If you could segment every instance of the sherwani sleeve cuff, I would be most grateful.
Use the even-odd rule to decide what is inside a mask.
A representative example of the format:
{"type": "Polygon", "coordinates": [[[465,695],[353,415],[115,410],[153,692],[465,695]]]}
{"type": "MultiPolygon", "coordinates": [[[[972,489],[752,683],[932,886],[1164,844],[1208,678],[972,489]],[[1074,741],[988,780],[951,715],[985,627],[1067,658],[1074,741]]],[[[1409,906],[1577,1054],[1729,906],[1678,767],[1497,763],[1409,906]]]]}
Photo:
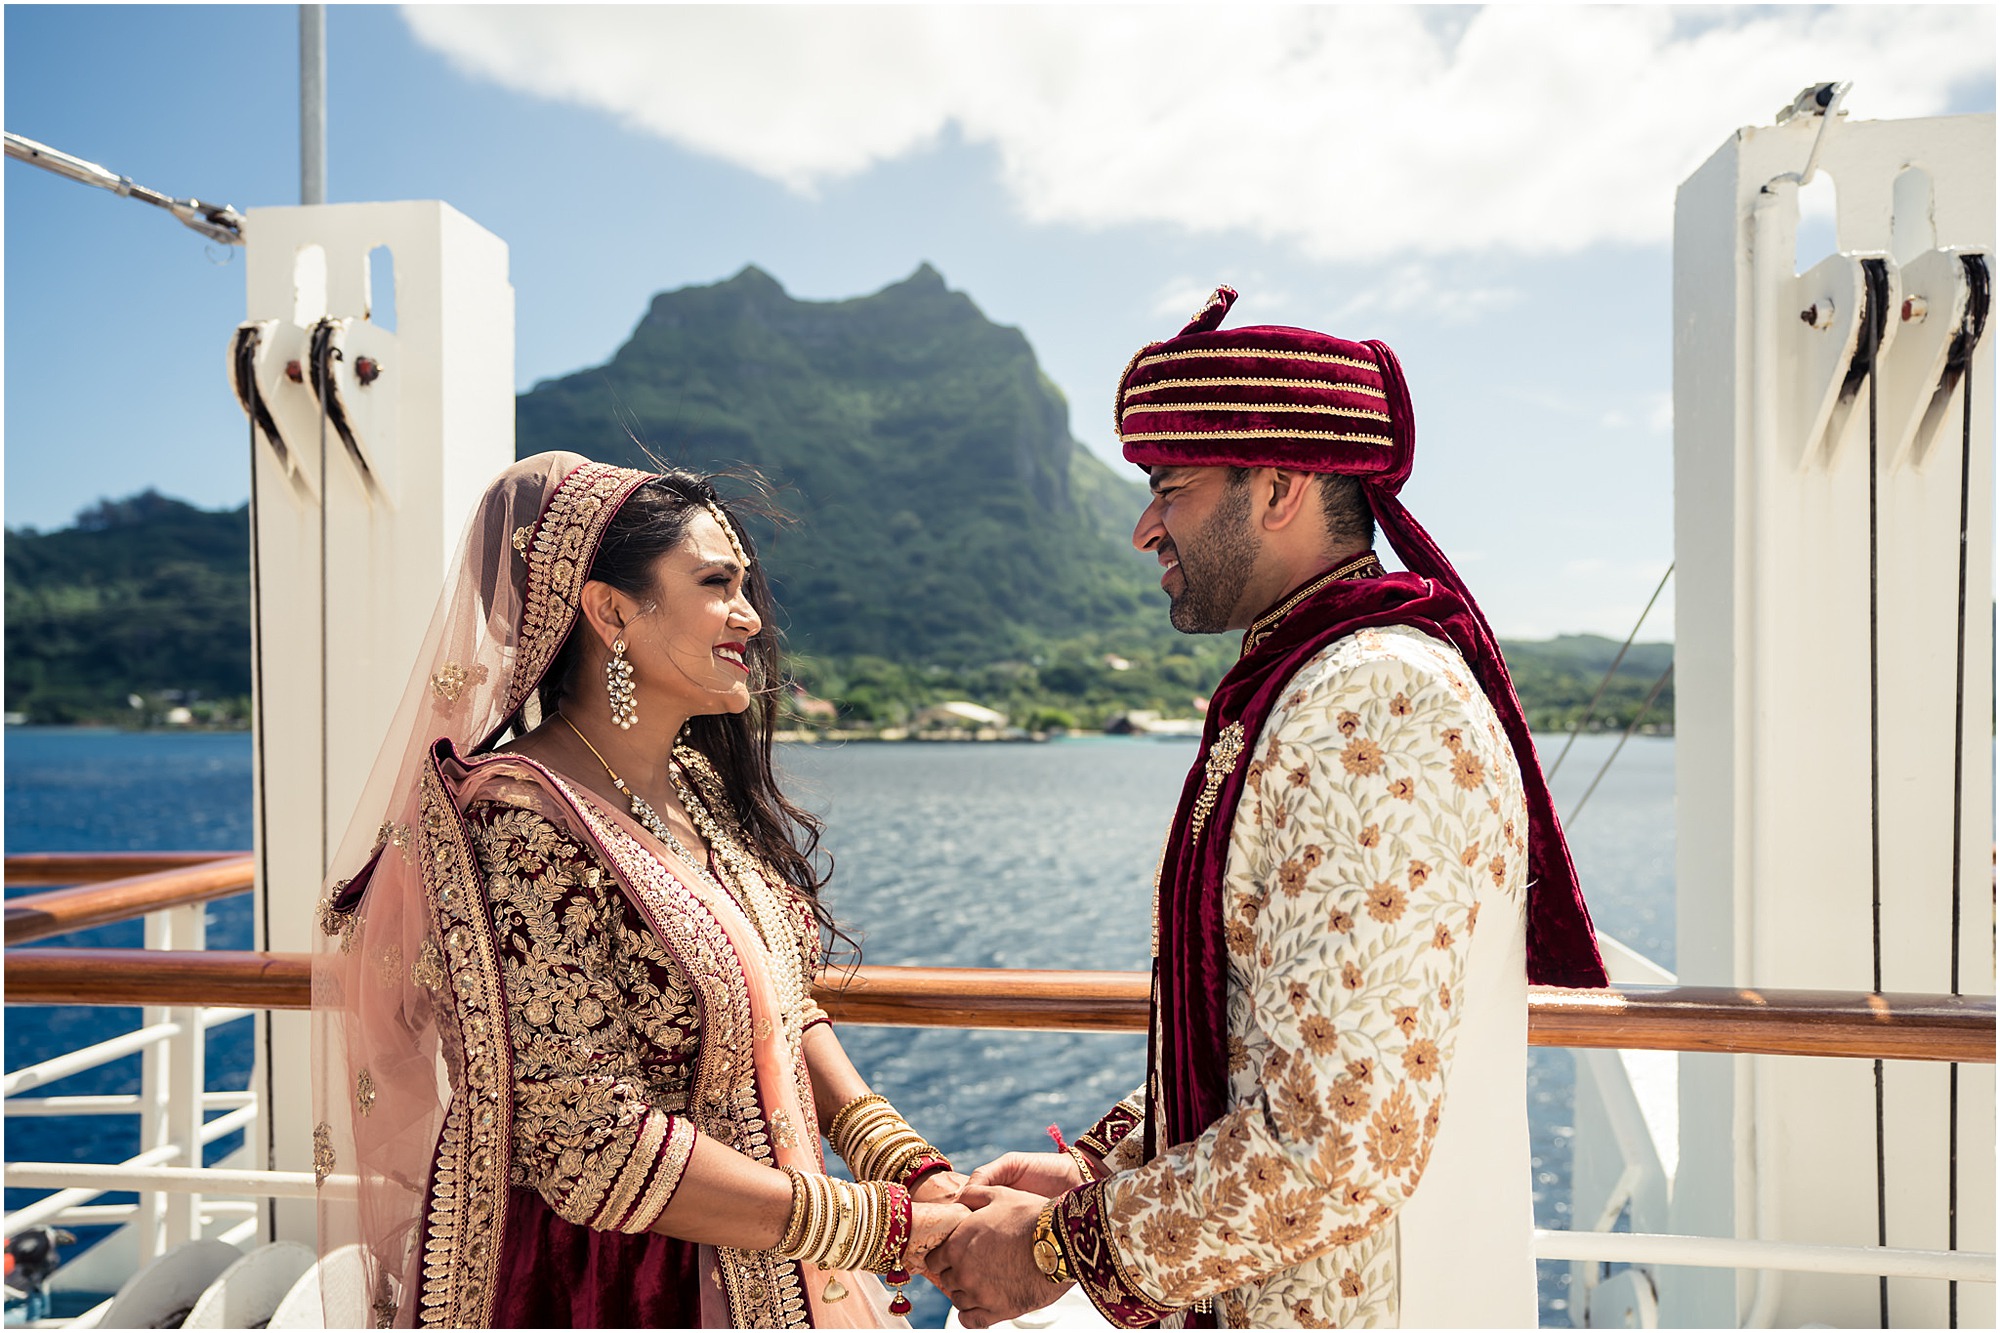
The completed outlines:
{"type": "Polygon", "coordinates": [[[1123,1140],[1143,1123],[1144,1113],[1138,1095],[1135,1094],[1122,1100],[1088,1130],[1075,1140],[1075,1145],[1101,1159],[1106,1159],[1123,1140]]]}
{"type": "Polygon", "coordinates": [[[565,1219],[591,1228],[636,1234],[649,1231],[671,1201],[685,1173],[697,1134],[693,1121],[649,1109],[634,1127],[598,1153],[597,1159],[555,1210],[565,1219]]]}
{"type": "Polygon", "coordinates": [[[1073,1277],[1102,1316],[1115,1326],[1131,1328],[1150,1326],[1177,1312],[1177,1307],[1160,1304],[1144,1293],[1119,1257],[1106,1213],[1104,1181],[1096,1181],[1075,1188],[1055,1201],[1054,1224],[1073,1277]]]}

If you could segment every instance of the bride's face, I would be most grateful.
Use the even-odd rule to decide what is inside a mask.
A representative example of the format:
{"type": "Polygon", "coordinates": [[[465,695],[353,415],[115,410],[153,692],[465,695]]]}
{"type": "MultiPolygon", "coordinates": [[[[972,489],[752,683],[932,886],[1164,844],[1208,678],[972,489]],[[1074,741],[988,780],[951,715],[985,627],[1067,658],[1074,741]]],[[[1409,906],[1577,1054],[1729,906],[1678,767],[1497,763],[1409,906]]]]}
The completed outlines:
{"type": "Polygon", "coordinates": [[[729,539],[711,513],[697,509],[681,542],[655,561],[653,586],[646,608],[627,624],[625,636],[642,718],[651,699],[687,716],[743,711],[750,703],[749,641],[760,632],[763,624],[747,598],[744,570],[729,539]]]}

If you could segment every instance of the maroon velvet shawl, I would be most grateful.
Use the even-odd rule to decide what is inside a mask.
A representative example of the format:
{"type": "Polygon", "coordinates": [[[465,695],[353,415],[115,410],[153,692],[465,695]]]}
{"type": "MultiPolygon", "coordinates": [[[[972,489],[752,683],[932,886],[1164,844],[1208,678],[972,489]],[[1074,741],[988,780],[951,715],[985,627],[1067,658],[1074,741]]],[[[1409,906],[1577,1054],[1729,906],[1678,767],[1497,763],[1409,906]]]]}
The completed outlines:
{"type": "MultiPolygon", "coordinates": [[[[1500,718],[1519,760],[1529,822],[1528,972],[1531,983],[1589,987],[1607,984],[1594,932],[1518,700],[1490,631],[1466,598],[1439,579],[1403,573],[1334,582],[1308,597],[1228,672],[1212,698],[1204,728],[1202,756],[1188,776],[1161,868],[1159,887],[1159,956],[1155,965],[1155,1065],[1149,1083],[1163,1103],[1148,1119],[1146,1157],[1157,1154],[1154,1125],[1162,1125],[1170,1145],[1196,1139],[1228,1109],[1226,988],[1228,971],[1223,928],[1223,881],[1232,824],[1250,763],[1240,757],[1221,783],[1199,839],[1190,836],[1194,811],[1206,785],[1206,757],[1227,725],[1241,723],[1246,756],[1296,671],[1330,642],[1366,628],[1402,624],[1454,645],[1468,663],[1500,718]]],[[[1421,531],[1403,512],[1403,538],[1421,531]]],[[[1379,516],[1382,501],[1401,509],[1390,496],[1375,494],[1379,516]]]]}

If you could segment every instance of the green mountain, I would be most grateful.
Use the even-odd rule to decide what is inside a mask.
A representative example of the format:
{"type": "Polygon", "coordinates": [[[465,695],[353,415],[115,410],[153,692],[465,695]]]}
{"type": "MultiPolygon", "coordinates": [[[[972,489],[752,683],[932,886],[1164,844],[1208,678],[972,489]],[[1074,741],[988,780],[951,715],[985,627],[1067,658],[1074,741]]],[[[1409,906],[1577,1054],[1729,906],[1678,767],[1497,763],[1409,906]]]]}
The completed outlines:
{"type": "MultiPolygon", "coordinates": [[[[760,523],[756,535],[775,581],[799,683],[851,723],[902,724],[924,705],[964,698],[1002,710],[1019,723],[1094,726],[1129,708],[1186,716],[1234,659],[1236,636],[1181,636],[1169,628],[1152,561],[1129,548],[1129,532],[1146,494],[1071,438],[1066,406],[1019,331],[994,324],[928,266],[874,295],[840,302],[798,302],[756,267],[720,284],[657,295],[630,339],[606,365],[539,384],[517,400],[520,453],[566,448],[608,461],[646,466],[651,458],[705,468],[757,468],[799,524],[760,523]]],[[[88,509],[70,530],[5,534],[6,708],[38,722],[158,720],[172,704],[223,724],[245,718],[250,687],[247,510],[208,513],[151,492],[88,509]]],[[[1576,726],[1618,646],[1591,635],[1504,646],[1532,724],[1547,731],[1576,726]]],[[[1592,727],[1627,725],[1672,655],[1671,644],[1636,645],[1604,693],[1592,727]]],[[[1670,688],[1647,718],[1671,726],[1670,688]]]]}
{"type": "Polygon", "coordinates": [[[1649,710],[1645,699],[1673,663],[1672,643],[1634,643],[1619,661],[1620,642],[1593,635],[1563,635],[1547,641],[1503,641],[1501,647],[1531,727],[1541,732],[1564,732],[1584,724],[1591,730],[1623,730],[1643,715],[1643,724],[1671,727],[1674,715],[1674,681],[1667,679],[1649,710]],[[1603,686],[1596,708],[1585,723],[1588,704],[1603,686]],[[1617,671],[1605,680],[1615,661],[1617,671]]]}
{"type": "Polygon", "coordinates": [[[751,266],[724,283],[658,294],[629,340],[606,365],[539,384],[519,399],[516,434],[521,455],[566,448],[608,462],[646,466],[648,456],[705,469],[754,468],[777,487],[777,501],[802,522],[757,531],[795,649],[814,655],[870,654],[905,661],[971,665],[1030,652],[1080,634],[1135,647],[1168,640],[1152,561],[1130,549],[1128,538],[1145,493],[1072,439],[1064,398],[1042,372],[1022,332],[993,323],[927,264],[871,296],[836,302],[795,301],[764,271],[751,266]]]}
{"type": "Polygon", "coordinates": [[[186,703],[215,720],[247,719],[251,688],[247,506],[211,513],[149,491],[121,501],[106,501],[80,514],[74,527],[56,532],[10,531],[5,535],[5,708],[44,723],[110,719],[143,720],[167,705],[186,703]],[[133,693],[145,697],[138,713],[127,702],[133,693]]]}

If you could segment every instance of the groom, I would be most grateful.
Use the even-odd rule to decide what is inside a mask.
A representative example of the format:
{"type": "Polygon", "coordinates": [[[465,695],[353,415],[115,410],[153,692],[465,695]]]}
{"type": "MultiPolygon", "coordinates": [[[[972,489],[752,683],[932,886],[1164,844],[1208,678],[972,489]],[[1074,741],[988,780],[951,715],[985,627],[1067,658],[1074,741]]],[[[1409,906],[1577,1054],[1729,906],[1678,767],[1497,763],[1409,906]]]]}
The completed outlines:
{"type": "Polygon", "coordinates": [[[1525,1083],[1526,984],[1604,985],[1593,933],[1517,700],[1490,629],[1454,569],[1395,497],[1412,464],[1413,410],[1390,349],[1285,327],[1218,328],[1236,295],[1222,287],[1178,336],[1136,354],[1119,383],[1115,410],[1126,459],[1148,470],[1152,496],[1133,541],[1160,559],[1174,627],[1186,633],[1244,632],[1242,655],[1216,690],[1158,874],[1151,1048],[1147,1083],[1061,1154],[1010,1154],[976,1172],[960,1200],[977,1208],[927,1264],[971,1328],[1048,1304],[1074,1281],[1112,1323],[1209,1326],[1528,1325],[1536,1322],[1525,1083]],[[1371,549],[1378,524],[1409,572],[1387,573],[1371,549]]]}

